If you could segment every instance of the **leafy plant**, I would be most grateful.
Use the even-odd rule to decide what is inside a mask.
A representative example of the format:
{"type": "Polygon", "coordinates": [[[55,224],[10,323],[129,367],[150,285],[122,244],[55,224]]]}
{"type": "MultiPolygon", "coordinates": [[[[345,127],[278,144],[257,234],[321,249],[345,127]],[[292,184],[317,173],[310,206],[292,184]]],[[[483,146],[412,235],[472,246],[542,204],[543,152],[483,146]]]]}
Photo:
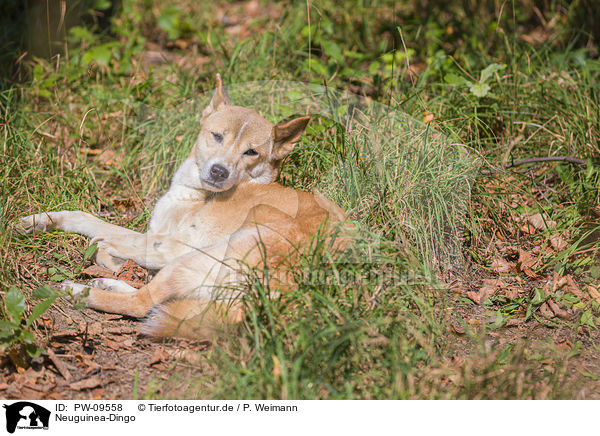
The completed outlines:
{"type": "Polygon", "coordinates": [[[466,85],[469,89],[470,93],[474,95],[475,97],[480,98],[487,96],[491,91],[491,87],[489,83],[490,79],[497,73],[505,69],[506,65],[502,64],[492,63],[481,71],[479,80],[475,82],[470,81],[462,77],[452,73],[445,74],[445,79],[447,83],[455,85],[466,85]]]}
{"type": "Polygon", "coordinates": [[[16,287],[12,287],[5,293],[4,310],[4,319],[0,320],[0,348],[4,351],[8,350],[10,358],[16,366],[22,366],[24,360],[23,351],[30,357],[37,357],[43,352],[35,343],[35,338],[31,328],[35,320],[45,313],[58,296],[54,290],[48,287],[44,287],[40,288],[34,292],[34,296],[43,299],[32,310],[28,318],[26,315],[26,306],[25,297],[21,291],[16,287]]]}

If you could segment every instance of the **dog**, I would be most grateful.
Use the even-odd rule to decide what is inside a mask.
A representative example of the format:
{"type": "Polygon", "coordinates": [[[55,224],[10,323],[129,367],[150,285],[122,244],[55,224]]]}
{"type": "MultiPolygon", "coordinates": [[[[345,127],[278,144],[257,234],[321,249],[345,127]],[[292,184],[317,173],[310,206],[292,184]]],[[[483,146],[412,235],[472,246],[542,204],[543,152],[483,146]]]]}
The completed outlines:
{"type": "MultiPolygon", "coordinates": [[[[278,268],[323,229],[335,242],[335,225],[348,222],[342,209],[317,193],[309,193],[282,186],[277,181],[282,160],[291,153],[309,123],[309,117],[301,117],[274,125],[251,109],[232,105],[220,78],[217,74],[217,86],[210,102],[201,115],[200,132],[190,154],[174,174],[169,190],[156,203],[146,233],[141,233],[111,224],[83,211],[64,211],[40,213],[21,218],[17,226],[24,233],[34,233],[56,229],[88,236],[97,246],[96,262],[116,272],[129,259],[146,268],[159,271],[148,284],[138,289],[116,279],[94,279],[87,285],[67,281],[62,284],[75,295],[80,293],[88,308],[140,318],[147,317],[141,332],[153,337],[188,337],[194,339],[212,339],[243,319],[244,313],[238,291],[225,290],[240,281],[240,274],[252,268],[278,268]]],[[[343,244],[333,242],[333,249],[340,250],[343,244]]],[[[285,280],[281,280],[281,289],[285,289],[285,280]]]]}

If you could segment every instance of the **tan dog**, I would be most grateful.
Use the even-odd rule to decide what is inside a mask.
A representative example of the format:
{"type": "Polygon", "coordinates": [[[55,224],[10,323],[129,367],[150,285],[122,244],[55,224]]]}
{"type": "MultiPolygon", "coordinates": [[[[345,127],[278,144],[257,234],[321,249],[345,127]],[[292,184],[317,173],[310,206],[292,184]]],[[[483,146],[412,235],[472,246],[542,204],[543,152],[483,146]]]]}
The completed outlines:
{"type": "Polygon", "coordinates": [[[282,260],[318,232],[322,224],[345,220],[344,213],[338,206],[319,196],[287,188],[275,183],[282,159],[290,153],[306,127],[309,117],[301,117],[275,126],[250,109],[232,105],[217,74],[217,88],[208,107],[202,113],[200,134],[189,156],[175,173],[169,190],[156,204],[146,233],[140,233],[107,223],[87,213],[79,211],[65,211],[36,214],[21,219],[19,226],[26,233],[57,229],[89,236],[98,245],[97,262],[116,272],[128,258],[149,269],[160,270],[149,284],[138,290],[121,281],[110,279],[95,279],[89,286],[68,282],[63,284],[77,294],[89,289],[89,295],[83,298],[89,308],[137,317],[149,316],[143,331],[152,336],[185,336],[197,339],[210,338],[229,324],[242,320],[242,313],[234,291],[223,291],[223,287],[238,282],[243,267],[260,267],[265,261],[269,267],[276,268],[282,260]]]}

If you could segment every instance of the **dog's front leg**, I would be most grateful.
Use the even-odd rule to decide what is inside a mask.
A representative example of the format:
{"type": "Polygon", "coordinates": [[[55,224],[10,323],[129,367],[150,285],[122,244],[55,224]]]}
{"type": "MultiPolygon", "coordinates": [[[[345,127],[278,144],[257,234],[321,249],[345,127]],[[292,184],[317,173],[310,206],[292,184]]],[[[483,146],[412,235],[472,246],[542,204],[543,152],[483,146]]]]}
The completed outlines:
{"type": "Polygon", "coordinates": [[[183,254],[190,251],[189,245],[178,241],[175,237],[168,235],[157,235],[150,233],[143,234],[119,235],[94,238],[91,243],[98,243],[97,262],[112,270],[117,270],[126,260],[131,259],[139,265],[149,269],[161,269],[169,262],[183,254]]]}
{"type": "Polygon", "coordinates": [[[108,235],[121,237],[127,235],[140,235],[140,233],[118,226],[108,223],[88,213],[80,211],[61,211],[57,212],[48,212],[35,214],[24,217],[19,220],[16,226],[17,230],[25,234],[42,232],[56,229],[79,234],[92,238],[94,238],[108,235]]]}

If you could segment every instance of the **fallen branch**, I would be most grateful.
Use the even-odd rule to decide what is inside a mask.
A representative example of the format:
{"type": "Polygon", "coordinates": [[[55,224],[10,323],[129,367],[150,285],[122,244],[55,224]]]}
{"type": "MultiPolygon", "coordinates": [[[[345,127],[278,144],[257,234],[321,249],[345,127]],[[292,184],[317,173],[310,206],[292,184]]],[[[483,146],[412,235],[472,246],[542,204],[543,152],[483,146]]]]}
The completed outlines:
{"type": "MultiPolygon", "coordinates": [[[[549,157],[539,157],[529,158],[521,160],[511,162],[505,165],[503,169],[507,169],[518,166],[532,163],[555,162],[565,162],[573,164],[582,165],[586,164],[585,160],[570,156],[551,156],[549,157]]],[[[481,172],[484,175],[488,175],[499,171],[489,170],[485,170],[481,172]]]]}
{"type": "Polygon", "coordinates": [[[586,161],[581,159],[569,156],[552,156],[550,157],[540,157],[530,158],[512,162],[506,165],[505,164],[505,168],[509,168],[530,163],[549,162],[553,162],[555,161],[573,163],[571,164],[585,165],[586,161]]]}

